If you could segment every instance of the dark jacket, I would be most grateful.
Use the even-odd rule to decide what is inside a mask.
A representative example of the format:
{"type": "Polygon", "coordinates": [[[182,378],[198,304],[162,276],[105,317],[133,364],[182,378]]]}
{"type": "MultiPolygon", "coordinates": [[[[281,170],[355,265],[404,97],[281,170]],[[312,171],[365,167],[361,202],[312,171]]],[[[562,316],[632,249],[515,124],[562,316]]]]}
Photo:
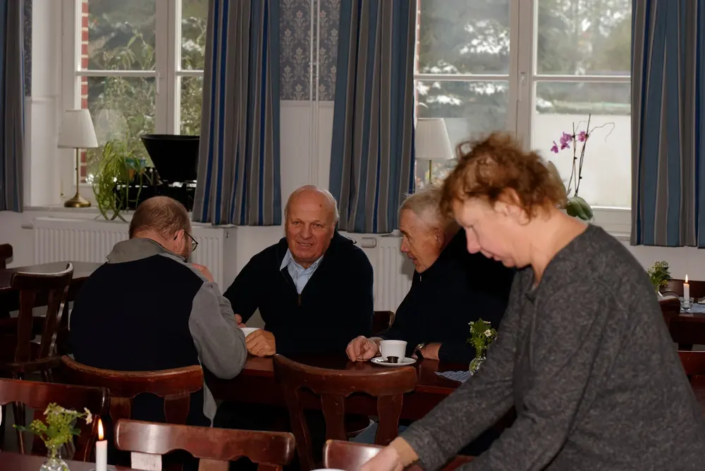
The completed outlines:
{"type": "MultiPolygon", "coordinates": [[[[170,252],[151,239],[132,239],[116,244],[108,258],[108,262],[95,271],[85,283],[76,300],[70,317],[71,343],[75,359],[79,362],[93,367],[123,371],[140,371],[161,370],[203,364],[216,376],[226,379],[236,376],[244,365],[247,355],[243,333],[237,326],[230,304],[221,294],[217,284],[208,281],[195,269],[185,263],[182,258],[170,252]]],[[[209,391],[205,389],[192,395],[188,423],[194,425],[209,425],[215,413],[215,403],[209,391]]],[[[160,422],[164,420],[162,401],[155,396],[139,396],[133,405],[132,419],[160,422]]]]}
{"type": "Polygon", "coordinates": [[[469,363],[475,355],[473,347],[467,344],[470,322],[481,318],[497,328],[506,308],[514,271],[505,267],[501,263],[488,259],[480,253],[474,254],[467,253],[465,232],[461,229],[443,251],[434,264],[422,273],[414,272],[411,289],[398,308],[393,326],[382,337],[407,341],[407,356],[411,355],[416,345],[420,343],[442,343],[439,355],[441,361],[460,363],[469,363]]]}
{"type": "Polygon", "coordinates": [[[246,322],[258,308],[265,323],[265,329],[275,335],[277,353],[283,354],[316,353],[333,353],[342,354],[350,340],[360,335],[370,336],[373,314],[373,271],[367,255],[351,241],[336,232],[320,264],[299,296],[286,267],[280,270],[281,263],[288,249],[286,238],[254,256],[238,275],[224,295],[230,300],[235,313],[241,315],[246,322]]]}

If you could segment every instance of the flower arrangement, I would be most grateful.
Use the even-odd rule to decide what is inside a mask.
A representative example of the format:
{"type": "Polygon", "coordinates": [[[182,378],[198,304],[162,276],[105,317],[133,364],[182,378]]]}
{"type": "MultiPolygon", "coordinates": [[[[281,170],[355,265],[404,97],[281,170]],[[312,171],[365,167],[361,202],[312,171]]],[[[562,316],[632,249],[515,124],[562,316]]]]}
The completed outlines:
{"type": "MultiPolygon", "coordinates": [[[[565,209],[569,215],[587,221],[591,220],[593,216],[593,212],[590,206],[579,194],[580,185],[583,177],[582,174],[587,142],[594,131],[609,125],[614,129],[614,123],[607,123],[603,125],[590,128],[591,119],[591,115],[588,115],[586,129],[579,132],[580,123],[573,123],[572,129],[572,133],[563,132],[559,139],[560,145],[554,141],[550,151],[557,154],[565,149],[572,149],[573,153],[573,158],[570,178],[568,179],[566,191],[566,195],[568,199],[565,209]],[[583,144],[578,152],[579,143],[583,144]]],[[[549,169],[559,181],[562,181],[554,164],[550,161],[548,164],[549,169]]]]}
{"type": "Polygon", "coordinates": [[[666,287],[671,278],[669,270],[669,266],[668,262],[664,261],[657,261],[647,272],[649,276],[651,282],[656,292],[659,293],[661,289],[666,287]]]}
{"type": "MultiPolygon", "coordinates": [[[[40,438],[44,443],[49,454],[49,460],[47,464],[51,463],[57,469],[69,469],[60,459],[59,452],[62,446],[70,442],[74,436],[80,435],[80,430],[74,427],[76,419],[85,419],[87,424],[91,424],[93,420],[91,412],[85,407],[83,413],[72,410],[66,409],[54,403],[50,403],[44,412],[45,422],[36,419],[27,427],[15,425],[15,428],[23,432],[30,432],[40,438]]],[[[51,466],[47,468],[45,464],[46,469],[53,469],[51,466]]]]}
{"type": "Polygon", "coordinates": [[[470,362],[470,371],[474,373],[478,370],[480,366],[486,357],[486,351],[497,336],[497,331],[491,327],[491,323],[478,318],[477,322],[469,322],[471,335],[467,342],[475,348],[476,357],[470,362]]]}

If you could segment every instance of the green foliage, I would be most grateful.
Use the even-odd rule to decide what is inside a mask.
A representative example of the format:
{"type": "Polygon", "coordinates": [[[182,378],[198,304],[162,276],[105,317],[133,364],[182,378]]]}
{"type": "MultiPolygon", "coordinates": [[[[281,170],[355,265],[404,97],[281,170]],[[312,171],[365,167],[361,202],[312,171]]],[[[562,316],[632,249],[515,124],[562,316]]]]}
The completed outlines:
{"type": "Polygon", "coordinates": [[[585,221],[590,221],[593,217],[593,213],[592,209],[588,203],[581,197],[576,195],[568,198],[566,209],[567,214],[585,221]]]}
{"type": "Polygon", "coordinates": [[[78,412],[66,409],[54,403],[50,403],[44,413],[45,417],[45,422],[36,419],[27,427],[14,425],[15,428],[23,432],[30,432],[39,437],[44,443],[48,450],[57,450],[62,446],[70,442],[74,436],[80,435],[80,430],[74,427],[77,419],[85,419],[87,424],[92,423],[93,417],[90,411],[86,408],[82,414],[78,412]]]}
{"type": "Polygon", "coordinates": [[[661,289],[666,287],[671,278],[669,270],[669,266],[668,262],[664,261],[658,261],[650,268],[649,268],[647,272],[655,291],[659,292],[661,289]]]}
{"type": "Polygon", "coordinates": [[[486,351],[491,344],[497,337],[497,333],[495,329],[491,327],[491,323],[478,318],[477,321],[469,323],[470,327],[470,333],[471,335],[467,342],[475,348],[476,357],[483,357],[486,351]]]}
{"type": "Polygon", "coordinates": [[[103,148],[98,170],[93,179],[92,184],[99,210],[106,220],[114,220],[118,218],[125,221],[120,212],[128,207],[128,203],[133,201],[129,199],[129,189],[128,184],[137,177],[137,194],[134,201],[138,202],[144,180],[149,178],[144,174],[143,160],[138,159],[132,143],[126,140],[109,141],[103,148]]]}

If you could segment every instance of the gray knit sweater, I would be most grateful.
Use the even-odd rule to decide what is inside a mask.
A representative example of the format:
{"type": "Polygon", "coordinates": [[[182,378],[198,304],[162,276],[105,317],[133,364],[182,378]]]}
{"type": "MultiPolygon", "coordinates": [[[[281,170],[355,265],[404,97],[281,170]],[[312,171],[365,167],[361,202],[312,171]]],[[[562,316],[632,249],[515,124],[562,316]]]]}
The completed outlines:
{"type": "Polygon", "coordinates": [[[489,450],[464,468],[470,470],[705,470],[705,419],[685,376],[674,345],[669,336],[653,290],[643,269],[622,244],[599,228],[591,226],[556,255],[546,269],[540,284],[533,290],[533,271],[527,267],[515,277],[508,308],[500,327],[498,337],[480,371],[428,415],[411,426],[402,436],[412,446],[425,469],[436,469],[515,406],[518,417],[489,450]]]}

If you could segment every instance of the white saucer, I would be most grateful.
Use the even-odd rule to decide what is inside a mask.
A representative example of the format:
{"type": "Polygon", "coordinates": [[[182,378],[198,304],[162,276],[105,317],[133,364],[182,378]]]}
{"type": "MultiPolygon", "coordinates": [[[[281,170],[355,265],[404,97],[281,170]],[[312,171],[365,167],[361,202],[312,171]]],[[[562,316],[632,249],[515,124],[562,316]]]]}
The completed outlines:
{"type": "Polygon", "coordinates": [[[393,363],[385,361],[383,357],[376,357],[370,360],[374,364],[382,366],[391,367],[409,366],[415,363],[417,359],[406,357],[397,363],[393,363]]]}

